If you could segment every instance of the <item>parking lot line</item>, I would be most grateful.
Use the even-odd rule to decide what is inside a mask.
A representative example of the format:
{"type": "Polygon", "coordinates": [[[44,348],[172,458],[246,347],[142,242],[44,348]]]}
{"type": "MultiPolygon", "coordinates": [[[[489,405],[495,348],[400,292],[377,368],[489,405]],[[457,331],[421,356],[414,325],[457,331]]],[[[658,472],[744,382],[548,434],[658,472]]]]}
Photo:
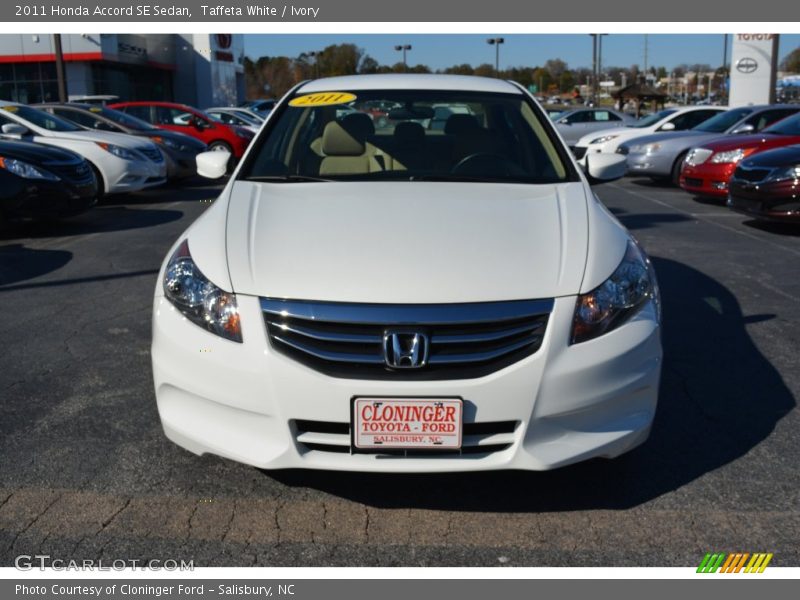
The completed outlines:
{"type": "Polygon", "coordinates": [[[701,215],[680,209],[668,203],[638,192],[632,191],[617,184],[608,184],[608,186],[614,189],[664,207],[673,211],[729,231],[737,234],[791,253],[800,257],[800,250],[777,243],[749,233],[740,229],[721,223],[716,222],[708,217],[709,213],[704,213],[701,215]]]}

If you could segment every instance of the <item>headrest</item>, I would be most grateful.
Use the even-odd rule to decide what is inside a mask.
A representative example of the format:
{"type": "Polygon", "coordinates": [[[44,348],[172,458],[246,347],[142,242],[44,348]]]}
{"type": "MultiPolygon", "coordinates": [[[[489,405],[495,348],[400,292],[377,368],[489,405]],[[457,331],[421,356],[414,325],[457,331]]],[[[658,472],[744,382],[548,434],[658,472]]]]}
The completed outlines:
{"type": "Polygon", "coordinates": [[[446,134],[453,135],[459,135],[476,131],[480,129],[480,124],[475,116],[466,114],[454,114],[447,119],[444,130],[446,134]]]}
{"type": "Polygon", "coordinates": [[[366,113],[351,113],[339,121],[334,121],[327,124],[323,132],[322,149],[326,156],[358,156],[364,153],[366,139],[374,133],[374,126],[371,118],[366,113]]]}
{"type": "Polygon", "coordinates": [[[418,123],[411,121],[404,121],[396,124],[393,134],[398,143],[409,145],[418,145],[423,143],[425,139],[425,132],[423,127],[418,123]]]}

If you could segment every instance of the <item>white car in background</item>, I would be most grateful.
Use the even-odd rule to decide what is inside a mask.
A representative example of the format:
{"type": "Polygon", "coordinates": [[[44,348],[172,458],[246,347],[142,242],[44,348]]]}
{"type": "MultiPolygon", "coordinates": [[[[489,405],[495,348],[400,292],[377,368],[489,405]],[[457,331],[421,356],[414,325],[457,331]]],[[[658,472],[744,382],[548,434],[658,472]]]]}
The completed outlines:
{"type": "MultiPolygon", "coordinates": [[[[501,469],[545,470],[596,457],[616,457],[646,440],[656,409],[662,358],[659,295],[653,268],[643,249],[593,194],[590,184],[623,177],[626,159],[618,155],[591,155],[584,175],[531,93],[517,84],[496,79],[447,75],[379,74],[330,78],[299,84],[281,101],[218,198],[172,245],[161,268],[154,296],[152,358],[158,412],[167,437],[195,454],[211,453],[259,467],[396,472],[446,472],[501,469]],[[367,112],[340,110],[370,102],[402,105],[392,113],[393,128],[378,129],[367,112]],[[466,106],[470,114],[452,110],[441,132],[421,125],[439,108],[466,106]]],[[[197,156],[199,174],[214,178],[225,174],[226,156],[208,151],[197,156]]]]}
{"type": "Polygon", "coordinates": [[[254,134],[258,132],[264,120],[253,113],[246,112],[243,110],[235,108],[213,107],[203,111],[213,119],[222,123],[233,126],[241,127],[250,131],[254,134]]]}
{"type": "Polygon", "coordinates": [[[0,135],[7,138],[29,139],[35,142],[70,150],[84,157],[92,166],[98,179],[99,195],[132,192],[163,184],[166,180],[166,163],[163,155],[155,144],[143,138],[112,132],[89,131],[47,112],[22,104],[0,101],[0,135]]]}
{"type": "Polygon", "coordinates": [[[635,138],[660,132],[689,130],[716,115],[727,110],[727,107],[699,106],[668,108],[644,117],[632,124],[620,127],[594,131],[580,138],[574,147],[573,152],[576,158],[583,163],[587,154],[594,153],[615,153],[621,144],[635,138]]]}

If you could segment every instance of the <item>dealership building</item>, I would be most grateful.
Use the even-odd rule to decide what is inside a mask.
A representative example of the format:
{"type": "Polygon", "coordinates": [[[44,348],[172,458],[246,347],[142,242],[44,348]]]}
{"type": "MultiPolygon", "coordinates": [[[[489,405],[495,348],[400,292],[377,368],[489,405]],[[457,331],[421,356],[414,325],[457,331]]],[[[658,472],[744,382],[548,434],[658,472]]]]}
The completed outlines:
{"type": "MultiPolygon", "coordinates": [[[[114,95],[123,100],[164,100],[180,102],[199,107],[237,105],[244,97],[244,42],[241,34],[65,34],[61,36],[68,95],[114,95]]],[[[54,36],[46,34],[1,34],[0,39],[0,99],[28,103],[58,100],[54,36]]]]}

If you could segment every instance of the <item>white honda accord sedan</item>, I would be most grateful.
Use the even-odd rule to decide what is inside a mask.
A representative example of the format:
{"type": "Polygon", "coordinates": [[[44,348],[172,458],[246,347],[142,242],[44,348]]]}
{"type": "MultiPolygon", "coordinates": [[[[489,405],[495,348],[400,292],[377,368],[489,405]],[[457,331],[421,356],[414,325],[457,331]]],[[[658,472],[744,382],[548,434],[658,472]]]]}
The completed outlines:
{"type": "MultiPolygon", "coordinates": [[[[158,410],[167,437],[195,454],[211,453],[266,469],[299,468],[392,472],[444,472],[501,469],[546,470],[594,457],[616,457],[646,440],[656,411],[661,363],[659,294],[653,268],[643,249],[595,197],[589,185],[623,176],[625,156],[590,154],[584,174],[531,94],[515,83],[472,77],[428,75],[369,75],[323,79],[299,84],[280,101],[216,202],[174,243],[161,269],[154,299],[152,358],[158,410]],[[385,127],[377,129],[367,107],[389,106],[385,127]]],[[[224,152],[198,155],[200,174],[222,177],[226,164],[224,152]]]]}

